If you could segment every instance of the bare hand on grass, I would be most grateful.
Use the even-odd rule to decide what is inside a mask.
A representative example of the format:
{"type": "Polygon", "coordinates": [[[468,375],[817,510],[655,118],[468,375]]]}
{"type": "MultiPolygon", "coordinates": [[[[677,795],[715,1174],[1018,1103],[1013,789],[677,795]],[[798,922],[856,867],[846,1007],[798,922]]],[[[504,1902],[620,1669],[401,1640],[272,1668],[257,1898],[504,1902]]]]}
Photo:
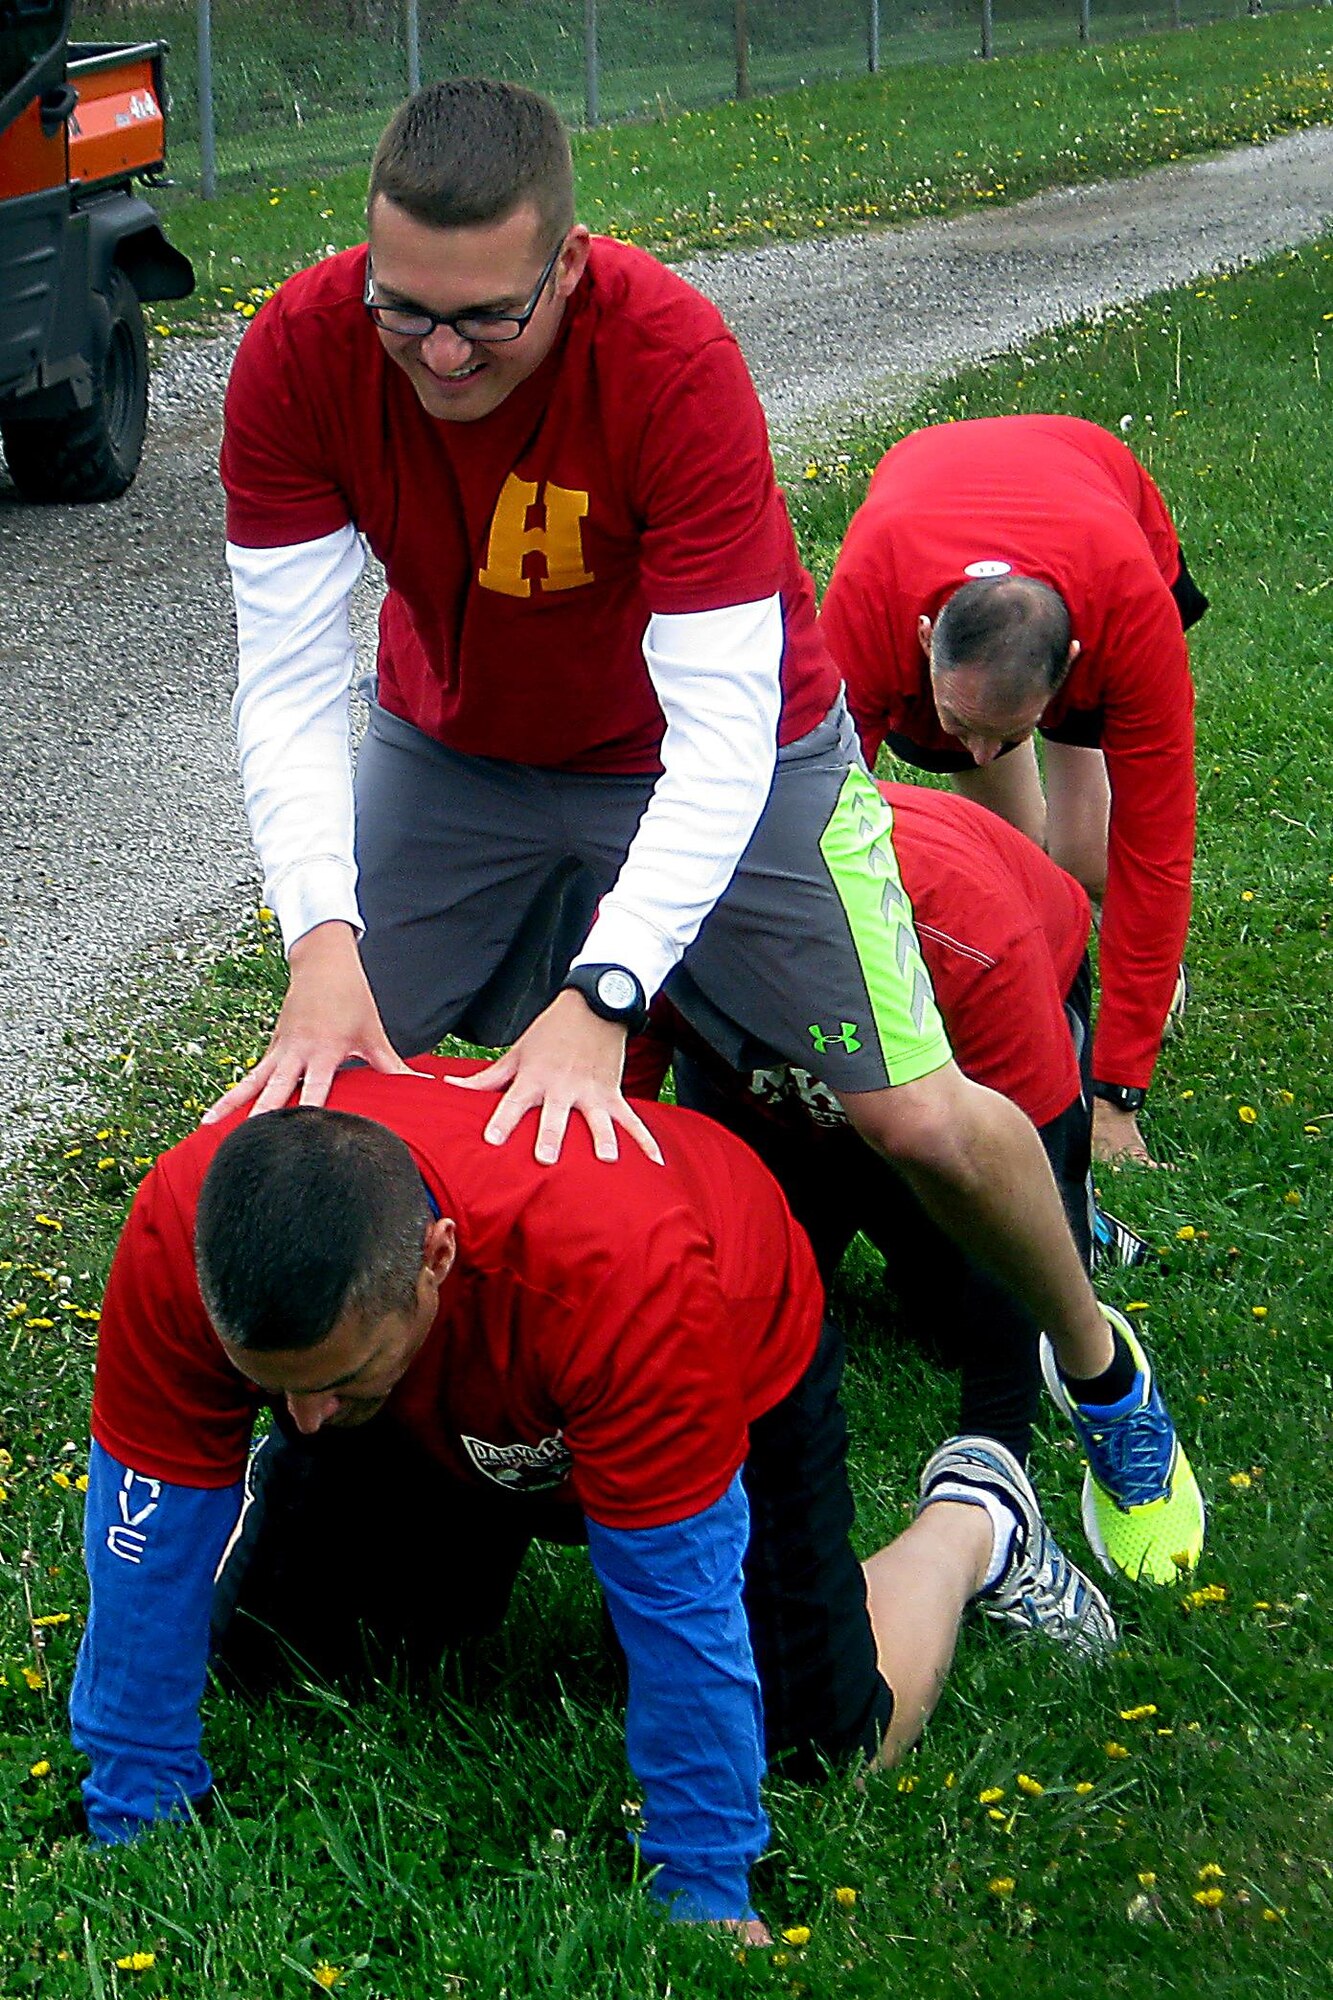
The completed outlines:
{"type": "Polygon", "coordinates": [[[1102,1098],[1094,1098],[1091,1147],[1094,1160],[1107,1165],[1137,1165],[1155,1168],[1160,1164],[1151,1157],[1146,1143],[1140,1132],[1135,1114],[1122,1111],[1102,1098]]]}

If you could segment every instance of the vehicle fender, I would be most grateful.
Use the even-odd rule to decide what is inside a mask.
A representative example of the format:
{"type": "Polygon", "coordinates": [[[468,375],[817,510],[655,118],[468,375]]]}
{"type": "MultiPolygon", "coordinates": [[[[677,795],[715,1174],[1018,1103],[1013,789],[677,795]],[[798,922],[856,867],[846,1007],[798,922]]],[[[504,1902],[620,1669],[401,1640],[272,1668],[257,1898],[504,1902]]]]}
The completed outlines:
{"type": "Polygon", "coordinates": [[[141,301],[186,297],[194,288],[194,271],[189,259],[167,241],[153,207],[139,197],[119,189],[80,206],[89,223],[92,278],[95,289],[104,290],[113,266],[119,266],[128,277],[141,301]]]}

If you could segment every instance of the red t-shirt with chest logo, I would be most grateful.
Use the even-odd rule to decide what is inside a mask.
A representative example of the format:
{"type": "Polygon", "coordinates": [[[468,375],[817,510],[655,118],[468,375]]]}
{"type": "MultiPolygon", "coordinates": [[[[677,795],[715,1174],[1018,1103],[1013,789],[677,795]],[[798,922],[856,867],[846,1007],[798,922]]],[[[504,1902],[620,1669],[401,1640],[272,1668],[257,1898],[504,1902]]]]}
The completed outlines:
{"type": "MultiPolygon", "coordinates": [[[[465,1481],[570,1501],[612,1528],[656,1526],[700,1513],[723,1493],[745,1456],[747,1425],[788,1393],[812,1358],[824,1303],[810,1248],[772,1179],[742,1144],[706,1120],[668,1106],[645,1110],[667,1162],[660,1168],[629,1144],[614,1165],[596,1161],[584,1126],[572,1125],[556,1167],[537,1165],[527,1124],[501,1149],[482,1140],[494,1097],[455,1090],[440,1079],[481,1067],[472,1061],[420,1058],[424,1078],[349,1071],[334,1079],[330,1107],[375,1119],[403,1138],[441,1211],[457,1220],[458,1250],[432,1331],[389,1400],[393,1414],[451,1474],[465,1481]]],[[[201,1304],[192,1238],[200,1187],[232,1120],[200,1129],[161,1158],[140,1188],[117,1249],[103,1307],[91,1428],[104,1449],[145,1475],[195,1487],[229,1486],[241,1477],[259,1394],[230,1363],[201,1304]]]]}
{"type": "Polygon", "coordinates": [[[997,573],[1000,565],[1053,586],[1064,599],[1082,652],[1041,718],[1041,728],[1103,748],[1113,796],[1101,956],[1102,999],[1094,1049],[1094,1072],[1110,1083],[1148,1085],[1188,926],[1194,830],[1193,689],[1181,618],[1170,589],[1181,567],[1178,539],[1161,495],[1147,472],[1118,438],[1084,419],[1036,414],[933,426],[908,435],[882,459],[844,542],[821,611],[821,630],[842,673],[868,761],[891,732],[928,751],[964,749],[940,727],[917,631],[972,575],[997,573]]]}
{"type": "Polygon", "coordinates": [[[551,353],[492,413],[472,424],[438,421],[423,411],[404,372],[388,358],[364,310],[365,246],[336,255],[291,279],[261,311],[241,343],[228,388],[222,460],[229,540],[245,547],[279,547],[316,539],[353,523],[385,566],[389,589],[380,618],[379,701],[454,750],[558,769],[655,772],[664,724],[641,651],[649,616],[713,610],[781,594],[784,628],[782,743],[796,739],[822,719],[837,693],[838,676],[815,630],[813,595],[773,472],[764,417],[737,344],[711,303],[644,252],[597,237],[551,353]]]}

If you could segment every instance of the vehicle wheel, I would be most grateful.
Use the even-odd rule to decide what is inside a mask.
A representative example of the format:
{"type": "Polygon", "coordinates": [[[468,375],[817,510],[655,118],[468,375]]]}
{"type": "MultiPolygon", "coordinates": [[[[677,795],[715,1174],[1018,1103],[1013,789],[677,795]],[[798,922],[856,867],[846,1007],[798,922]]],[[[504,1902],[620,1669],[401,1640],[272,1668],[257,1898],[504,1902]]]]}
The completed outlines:
{"type": "Polygon", "coordinates": [[[92,502],[115,498],[126,492],[138,469],[143,449],[148,403],[148,357],[142,312],[136,291],[122,270],[112,269],[106,291],[97,297],[109,320],[102,361],[93,368],[93,400],[90,407],[58,418],[7,420],[0,428],[10,473],[21,494],[30,501],[92,502]]]}

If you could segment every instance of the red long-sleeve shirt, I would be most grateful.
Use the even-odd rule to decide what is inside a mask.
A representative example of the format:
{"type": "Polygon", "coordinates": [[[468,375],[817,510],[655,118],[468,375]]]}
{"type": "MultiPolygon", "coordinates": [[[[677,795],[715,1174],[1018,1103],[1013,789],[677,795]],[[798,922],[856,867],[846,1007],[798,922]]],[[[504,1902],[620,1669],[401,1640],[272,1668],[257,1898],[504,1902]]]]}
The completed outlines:
{"type": "Polygon", "coordinates": [[[886,736],[896,734],[926,752],[964,751],[939,725],[918,630],[981,565],[999,565],[1049,584],[1063,596],[1082,652],[1040,719],[1044,734],[1102,747],[1112,793],[1107,885],[1101,937],[1101,1004],[1094,1049],[1094,1073],[1107,1082],[1146,1087],[1151,1077],[1188,927],[1194,832],[1193,690],[1181,618],[1170,589],[1180,571],[1179,544],[1164,502],[1149,474],[1117,438],[1084,419],[1024,415],[936,426],[909,435],[884,456],[848,532],[822,608],[822,632],[844,678],[867,758],[872,762],[886,736]]]}

